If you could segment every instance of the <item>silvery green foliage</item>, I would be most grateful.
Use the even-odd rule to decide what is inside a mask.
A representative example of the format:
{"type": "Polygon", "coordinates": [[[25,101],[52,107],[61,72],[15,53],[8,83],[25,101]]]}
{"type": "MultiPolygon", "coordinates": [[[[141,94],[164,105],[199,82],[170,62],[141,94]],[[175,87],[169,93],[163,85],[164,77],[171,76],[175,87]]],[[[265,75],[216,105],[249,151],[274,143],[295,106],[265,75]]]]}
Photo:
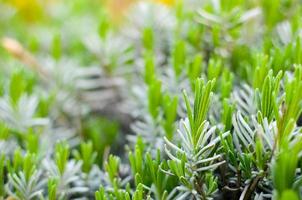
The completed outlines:
{"type": "Polygon", "coordinates": [[[17,103],[16,104],[18,105],[13,105],[13,103],[11,99],[7,96],[0,99],[0,108],[1,112],[0,117],[6,124],[8,126],[11,128],[21,132],[26,130],[27,128],[37,126],[46,126],[49,122],[49,120],[45,118],[37,118],[34,116],[36,112],[36,110],[38,103],[38,97],[34,96],[30,96],[25,94],[21,96],[17,103]]]}
{"type": "Polygon", "coordinates": [[[209,121],[214,124],[217,124],[218,128],[221,129],[221,126],[224,126],[220,123],[221,121],[222,108],[223,106],[221,102],[221,97],[219,95],[213,94],[212,96],[211,105],[209,109],[209,121]]]}
{"type": "Polygon", "coordinates": [[[104,177],[104,173],[100,170],[98,166],[94,165],[91,170],[87,173],[83,173],[82,175],[83,177],[84,185],[88,188],[87,195],[84,195],[88,197],[93,197],[94,195],[94,191],[97,191],[99,188],[99,186],[105,184],[102,180],[104,177]]]}
{"type": "Polygon", "coordinates": [[[252,88],[246,84],[242,84],[244,85],[237,87],[239,88],[235,88],[232,94],[232,100],[236,106],[238,110],[239,110],[245,115],[255,115],[256,113],[256,108],[254,96],[254,92],[252,88]]]}
{"type": "Polygon", "coordinates": [[[210,99],[212,95],[211,91],[215,81],[209,81],[205,86],[202,81],[203,80],[197,79],[195,87],[195,98],[192,111],[190,103],[186,94],[184,96],[186,102],[188,117],[185,119],[180,121],[180,126],[178,130],[178,137],[182,145],[173,144],[172,142],[165,138],[165,151],[171,160],[168,164],[170,168],[169,174],[177,176],[182,184],[182,185],[175,188],[179,191],[175,198],[182,199],[208,199],[217,189],[217,184],[215,179],[212,175],[211,172],[221,165],[225,163],[225,161],[221,161],[222,157],[222,154],[216,154],[214,149],[221,139],[222,139],[229,135],[229,131],[220,135],[222,136],[215,135],[216,127],[210,127],[208,122],[205,119],[209,106],[210,99]]]}
{"type": "Polygon", "coordinates": [[[171,44],[171,39],[172,35],[171,30],[175,29],[176,21],[174,14],[168,8],[163,5],[159,4],[153,4],[149,2],[140,2],[133,6],[128,13],[127,18],[127,25],[123,31],[123,33],[126,37],[130,39],[137,49],[140,55],[143,46],[142,42],[144,35],[142,34],[146,28],[151,30],[154,34],[152,38],[153,38],[154,42],[154,52],[159,62],[161,62],[165,59],[165,51],[167,51],[171,44]]]}
{"type": "Polygon", "coordinates": [[[160,118],[154,120],[150,115],[148,115],[144,117],[143,116],[143,120],[134,122],[131,126],[132,129],[137,135],[129,135],[128,137],[131,142],[135,143],[136,142],[136,138],[138,134],[139,135],[142,136],[146,142],[147,142],[153,146],[154,150],[163,147],[163,141],[162,136],[164,136],[164,132],[163,128],[160,124],[160,118]]]}
{"type": "Polygon", "coordinates": [[[47,177],[53,178],[57,180],[57,186],[58,198],[70,198],[74,195],[80,195],[80,196],[88,192],[88,188],[85,186],[85,182],[82,178],[82,174],[81,167],[82,163],[77,161],[73,160],[68,161],[65,168],[63,173],[60,172],[56,164],[51,160],[47,158],[42,161],[43,168],[46,170],[47,177]]]}
{"type": "Polygon", "coordinates": [[[3,154],[7,155],[11,155],[18,146],[18,145],[15,140],[0,140],[0,150],[2,153],[3,154]]]}
{"type": "MultiPolygon", "coordinates": [[[[9,165],[8,169],[9,171],[7,176],[8,180],[6,184],[1,186],[4,187],[7,194],[14,198],[19,200],[24,199],[28,200],[35,199],[39,199],[43,198],[44,186],[47,181],[48,180],[44,178],[42,170],[37,168],[36,163],[36,158],[34,154],[29,153],[22,155],[20,151],[16,150],[14,154],[14,160],[13,162],[6,160],[5,156],[1,156],[1,166],[3,167],[4,162],[7,162],[9,165]]],[[[2,183],[3,184],[3,180],[2,183]]]]}
{"type": "Polygon", "coordinates": [[[79,131],[78,122],[79,118],[86,115],[91,112],[100,112],[105,115],[112,114],[113,118],[120,121],[125,120],[129,112],[127,112],[130,106],[125,96],[125,89],[126,80],[119,75],[109,75],[105,68],[101,68],[96,66],[82,67],[76,62],[67,58],[62,58],[58,61],[50,58],[48,60],[44,60],[46,69],[48,73],[48,78],[46,79],[46,83],[51,91],[55,92],[55,100],[52,112],[54,118],[59,117],[62,111],[62,110],[72,117],[71,124],[59,124],[68,128],[71,126],[76,126],[76,131],[79,131]],[[72,109],[76,107],[79,109],[72,109]]]}
{"type": "Polygon", "coordinates": [[[46,183],[46,179],[43,176],[43,172],[40,170],[35,170],[31,175],[28,180],[26,179],[25,174],[21,171],[16,173],[10,174],[8,174],[8,182],[6,186],[6,190],[9,195],[15,199],[19,200],[23,200],[42,199],[43,197],[43,189],[46,183]]]}
{"type": "MultiPolygon", "coordinates": [[[[184,199],[205,198],[205,196],[202,196],[196,188],[194,188],[195,182],[198,182],[198,178],[196,176],[201,173],[206,173],[215,170],[219,166],[225,163],[225,161],[219,161],[222,157],[222,155],[213,153],[212,151],[220,139],[219,137],[214,135],[216,127],[209,128],[209,122],[204,122],[202,130],[200,134],[200,138],[195,138],[198,140],[198,144],[193,144],[192,132],[190,134],[190,126],[189,121],[187,118],[185,121],[181,120],[180,123],[180,127],[178,131],[179,136],[183,144],[181,148],[177,147],[177,146],[166,139],[166,146],[165,150],[169,158],[176,163],[181,163],[186,170],[185,170],[183,175],[174,174],[176,171],[169,173],[179,176],[184,185],[182,186],[178,186],[175,190],[179,190],[179,194],[174,198],[180,199],[184,199]],[[181,160],[182,158],[176,155],[183,155],[186,160],[187,161],[181,160]],[[197,149],[193,146],[198,146],[198,149],[197,149]]],[[[216,191],[215,186],[213,185],[203,185],[199,187],[206,192],[202,195],[210,195],[216,191]]],[[[222,135],[222,137],[226,137],[229,133],[227,132],[222,135]]],[[[172,166],[170,170],[173,170],[172,166]]]]}
{"type": "MultiPolygon", "coordinates": [[[[84,39],[84,43],[88,50],[96,56],[100,61],[100,67],[102,67],[104,71],[105,70],[113,70],[119,67],[127,65],[133,58],[133,53],[131,50],[131,46],[124,38],[116,36],[112,34],[108,33],[109,34],[104,37],[106,38],[101,38],[100,36],[96,35],[89,36],[84,39]]],[[[119,71],[120,74],[124,71],[119,71]]],[[[125,67],[124,70],[126,70],[125,67]]]]}
{"type": "Polygon", "coordinates": [[[291,26],[289,22],[290,21],[286,21],[279,23],[276,28],[276,31],[279,37],[282,44],[287,44],[291,42],[293,37],[293,34],[290,26],[291,26]]]}
{"type": "Polygon", "coordinates": [[[40,147],[40,151],[39,153],[44,156],[44,155],[48,155],[52,153],[53,152],[53,148],[57,142],[64,141],[68,142],[68,143],[71,147],[75,147],[80,144],[80,140],[75,129],[70,128],[62,126],[60,127],[51,127],[51,126],[45,128],[44,132],[40,137],[40,143],[41,143],[40,147]]]}
{"type": "Polygon", "coordinates": [[[242,12],[239,2],[234,2],[232,7],[225,6],[221,0],[215,1],[207,2],[208,4],[212,4],[212,9],[213,10],[209,11],[203,8],[198,10],[198,14],[197,21],[206,27],[207,29],[204,42],[205,44],[209,43],[214,52],[218,54],[222,57],[229,57],[232,50],[235,45],[233,44],[241,44],[245,43],[247,44],[260,43],[259,39],[262,34],[259,28],[261,25],[261,9],[257,7],[249,10],[245,10],[245,12],[242,12]],[[215,27],[219,25],[220,29],[214,31],[215,27]],[[219,35],[223,36],[220,38],[214,38],[219,35]],[[215,40],[219,40],[219,42],[215,42],[215,40]],[[216,34],[214,37],[213,33],[216,34]]]}
{"type": "Polygon", "coordinates": [[[50,88],[56,92],[56,101],[55,103],[58,108],[63,110],[71,115],[78,116],[83,114],[87,112],[87,105],[85,108],[85,103],[81,102],[79,92],[81,91],[77,87],[77,81],[80,79],[79,76],[86,76],[80,73],[81,69],[78,64],[73,61],[66,59],[62,59],[58,62],[51,58],[44,60],[45,64],[44,65],[46,69],[48,74],[47,83],[50,88]],[[73,109],[75,106],[79,108],[75,111],[73,109]]]}
{"type": "Polygon", "coordinates": [[[77,89],[81,91],[80,97],[84,102],[88,103],[89,107],[93,111],[101,112],[105,115],[111,115],[111,117],[120,121],[127,123],[129,116],[129,111],[135,109],[131,98],[129,98],[129,89],[128,85],[135,81],[136,77],[130,75],[136,71],[136,69],[130,67],[136,60],[135,53],[133,49],[133,44],[125,37],[110,30],[108,27],[110,27],[104,16],[100,23],[100,34],[91,34],[82,39],[86,48],[97,58],[97,62],[93,65],[98,65],[89,69],[83,68],[79,74],[81,79],[77,82],[77,89]]]}

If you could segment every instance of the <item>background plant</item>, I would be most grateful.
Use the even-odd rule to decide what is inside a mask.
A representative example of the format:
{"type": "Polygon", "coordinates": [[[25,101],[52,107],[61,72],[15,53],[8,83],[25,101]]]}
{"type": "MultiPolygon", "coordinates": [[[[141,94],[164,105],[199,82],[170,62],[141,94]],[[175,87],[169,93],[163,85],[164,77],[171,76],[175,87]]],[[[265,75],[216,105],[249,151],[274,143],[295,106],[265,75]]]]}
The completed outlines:
{"type": "Polygon", "coordinates": [[[225,1],[169,0],[144,0],[140,1],[124,0],[75,0],[71,1],[1,0],[0,5],[0,169],[0,199],[50,199],[118,199],[156,199],[160,200],[181,199],[301,199],[301,102],[302,98],[301,35],[301,2],[297,0],[259,0],[255,1],[229,0],[225,1]]]}

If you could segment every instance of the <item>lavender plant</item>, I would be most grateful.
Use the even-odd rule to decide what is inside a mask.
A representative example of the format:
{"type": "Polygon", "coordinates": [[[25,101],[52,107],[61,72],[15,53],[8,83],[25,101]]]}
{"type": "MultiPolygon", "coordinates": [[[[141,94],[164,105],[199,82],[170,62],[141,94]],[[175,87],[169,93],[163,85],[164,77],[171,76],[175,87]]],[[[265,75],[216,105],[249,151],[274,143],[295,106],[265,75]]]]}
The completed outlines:
{"type": "Polygon", "coordinates": [[[15,200],[65,200],[69,199],[124,200],[180,200],[184,199],[201,200],[211,199],[302,200],[301,147],[302,78],[301,41],[301,2],[297,0],[262,0],[256,1],[229,0],[225,1],[145,0],[140,1],[122,0],[98,0],[48,1],[30,0],[26,2],[5,0],[0,2],[0,74],[0,199],[15,200]]]}

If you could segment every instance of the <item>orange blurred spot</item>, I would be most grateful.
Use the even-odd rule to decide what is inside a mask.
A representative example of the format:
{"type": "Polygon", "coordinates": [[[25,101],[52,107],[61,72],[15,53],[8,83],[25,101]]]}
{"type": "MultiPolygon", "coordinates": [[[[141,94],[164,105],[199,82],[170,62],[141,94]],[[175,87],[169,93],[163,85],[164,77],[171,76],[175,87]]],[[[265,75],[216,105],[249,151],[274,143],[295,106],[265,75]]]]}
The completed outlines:
{"type": "Polygon", "coordinates": [[[131,5],[137,1],[135,0],[108,0],[106,4],[106,6],[109,12],[110,16],[114,23],[115,22],[120,22],[123,18],[126,12],[131,5]]]}
{"type": "MultiPolygon", "coordinates": [[[[107,0],[105,4],[105,6],[109,12],[112,22],[117,23],[119,23],[123,21],[123,18],[130,7],[131,6],[136,3],[143,1],[141,0],[107,0]]],[[[149,2],[163,4],[169,6],[170,6],[174,5],[176,0],[146,0],[144,1],[149,2]]]]}

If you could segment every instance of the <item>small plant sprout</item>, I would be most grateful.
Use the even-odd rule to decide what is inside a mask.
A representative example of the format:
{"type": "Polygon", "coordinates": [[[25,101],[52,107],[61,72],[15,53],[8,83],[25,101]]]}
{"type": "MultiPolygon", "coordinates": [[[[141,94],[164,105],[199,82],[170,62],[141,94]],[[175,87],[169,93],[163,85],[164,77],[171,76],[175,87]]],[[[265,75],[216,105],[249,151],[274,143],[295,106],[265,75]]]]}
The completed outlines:
{"type": "Polygon", "coordinates": [[[53,1],[31,0],[3,0],[0,6],[0,200],[216,200],[302,200],[302,0],[214,0],[92,0],[53,1]]]}

